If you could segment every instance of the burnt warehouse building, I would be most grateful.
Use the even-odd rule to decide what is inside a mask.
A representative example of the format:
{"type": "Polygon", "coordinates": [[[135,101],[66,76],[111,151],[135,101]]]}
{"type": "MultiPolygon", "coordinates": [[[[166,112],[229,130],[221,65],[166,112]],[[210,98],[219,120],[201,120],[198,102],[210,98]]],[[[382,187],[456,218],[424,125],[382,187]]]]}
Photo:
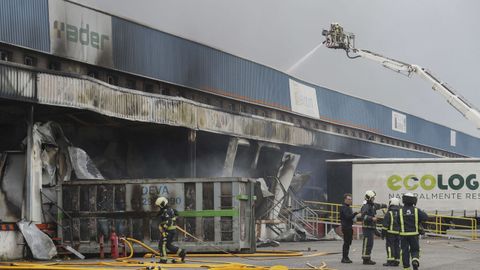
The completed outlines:
{"type": "MultiPolygon", "coordinates": [[[[385,106],[350,96],[294,78],[280,71],[144,25],[72,2],[59,0],[0,0],[0,214],[0,221],[12,230],[0,232],[5,235],[5,245],[0,246],[0,254],[9,258],[23,257],[22,236],[15,223],[21,219],[32,221],[47,231],[52,223],[55,236],[84,252],[95,252],[101,236],[107,238],[111,231],[150,241],[153,246],[158,237],[149,218],[154,211],[153,198],[164,194],[183,215],[182,224],[204,240],[220,242],[232,250],[248,249],[255,241],[253,211],[256,179],[262,179],[268,188],[277,183],[294,187],[293,191],[298,199],[328,201],[325,160],[364,157],[420,158],[425,157],[479,157],[480,139],[385,106]]],[[[275,195],[278,188],[269,188],[275,195]]]]}

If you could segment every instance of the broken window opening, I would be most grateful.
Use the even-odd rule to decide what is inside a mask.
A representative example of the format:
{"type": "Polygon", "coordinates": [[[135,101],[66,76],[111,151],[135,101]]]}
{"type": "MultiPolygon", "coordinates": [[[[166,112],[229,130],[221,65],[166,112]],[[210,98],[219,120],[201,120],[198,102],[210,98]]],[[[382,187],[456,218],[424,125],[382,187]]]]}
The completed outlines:
{"type": "Polygon", "coordinates": [[[85,242],[95,241],[96,237],[95,219],[91,218],[81,218],[80,221],[80,241],[85,242]]]}
{"type": "Polygon", "coordinates": [[[98,185],[97,190],[97,211],[113,211],[113,196],[113,186],[111,185],[98,185]]]}
{"type": "Polygon", "coordinates": [[[212,183],[203,183],[203,210],[213,210],[214,208],[214,184],[212,183]]]}
{"type": "Polygon", "coordinates": [[[12,53],[8,51],[4,50],[0,50],[0,60],[5,61],[11,61],[12,57],[12,53]]]}
{"type": "Polygon", "coordinates": [[[108,240],[109,242],[109,238],[111,231],[111,229],[113,224],[111,220],[104,218],[98,218],[97,221],[97,225],[98,239],[100,239],[100,236],[103,235],[105,244],[108,240]]]}
{"type": "Polygon", "coordinates": [[[61,69],[61,63],[57,61],[50,61],[48,64],[48,69],[58,71],[62,70],[61,69]]]}
{"type": "Polygon", "coordinates": [[[27,56],[24,57],[24,64],[30,66],[36,66],[37,64],[37,59],[35,57],[27,55],[27,56]]]}
{"type": "Polygon", "coordinates": [[[212,217],[203,217],[203,229],[204,234],[203,235],[203,241],[214,241],[214,235],[215,235],[214,231],[215,227],[214,222],[214,218],[212,217]]]}
{"type": "Polygon", "coordinates": [[[191,210],[195,210],[196,208],[196,184],[194,183],[185,183],[184,188],[185,195],[184,193],[185,199],[185,209],[186,211],[191,210]]]}
{"type": "Polygon", "coordinates": [[[221,217],[221,241],[233,241],[233,221],[232,217],[221,217]]]}
{"type": "Polygon", "coordinates": [[[126,193],[125,189],[125,185],[116,185],[115,188],[115,192],[114,196],[115,202],[115,211],[125,211],[126,207],[125,199],[126,193]]]}
{"type": "Polygon", "coordinates": [[[132,224],[132,234],[131,234],[134,239],[144,239],[144,220],[140,218],[135,218],[131,220],[132,224]]]}
{"type": "MultiPolygon", "coordinates": [[[[194,217],[188,217],[184,219],[185,221],[185,226],[183,229],[188,232],[196,232],[196,218],[194,217]]],[[[190,236],[182,233],[183,236],[184,234],[184,241],[189,242],[196,242],[197,240],[190,236]]],[[[197,235],[195,235],[195,237],[200,237],[197,235]]]]}
{"type": "Polygon", "coordinates": [[[127,79],[126,82],[126,88],[131,89],[136,89],[136,81],[131,79],[127,79]]]}
{"type": "Polygon", "coordinates": [[[232,183],[230,182],[222,182],[221,185],[221,209],[231,209],[232,207],[232,197],[233,199],[232,192],[232,183]]]}

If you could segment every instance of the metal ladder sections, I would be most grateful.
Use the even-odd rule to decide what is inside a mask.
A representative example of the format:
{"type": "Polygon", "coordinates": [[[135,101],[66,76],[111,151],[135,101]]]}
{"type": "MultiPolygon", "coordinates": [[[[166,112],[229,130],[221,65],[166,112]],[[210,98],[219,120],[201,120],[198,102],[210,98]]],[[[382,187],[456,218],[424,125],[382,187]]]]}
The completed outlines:
{"type": "MultiPolygon", "coordinates": [[[[285,230],[293,229],[298,230],[304,230],[315,237],[318,237],[318,224],[316,221],[318,217],[313,211],[307,207],[301,207],[296,209],[289,207],[284,207],[279,210],[275,210],[278,208],[273,207],[271,210],[272,214],[277,218],[271,223],[267,223],[267,226],[278,235],[279,235],[285,230]],[[278,225],[285,224],[285,229],[278,225]],[[279,222],[274,222],[278,220],[279,222]]],[[[271,199],[275,205],[281,202],[277,200],[271,199]]],[[[299,201],[299,206],[301,203],[299,201]]]]}
{"type": "MultiPolygon", "coordinates": [[[[42,205],[48,205],[51,209],[54,205],[57,210],[61,211],[63,217],[68,217],[68,225],[60,224],[57,220],[57,218],[52,215],[49,211],[44,211],[42,206],[42,211],[45,220],[45,214],[48,215],[53,222],[64,231],[68,231],[70,243],[72,245],[74,244],[73,237],[73,218],[61,207],[53,200],[41,190],[40,190],[42,201],[42,205]],[[47,203],[43,201],[43,198],[47,199],[47,203]]],[[[78,256],[78,255],[71,251],[72,247],[65,245],[63,239],[58,237],[54,237],[50,236],[57,248],[57,252],[60,254],[67,254],[72,253],[78,256]],[[60,253],[60,249],[64,251],[60,253]]]]}
{"type": "Polygon", "coordinates": [[[315,237],[318,237],[318,222],[317,224],[318,217],[317,213],[300,200],[296,198],[295,194],[289,189],[288,192],[280,182],[277,177],[270,177],[276,181],[276,184],[280,185],[283,191],[284,196],[280,199],[270,198],[272,206],[265,212],[266,214],[277,218],[279,222],[274,218],[272,222],[266,224],[273,232],[279,235],[285,230],[279,224],[285,224],[285,229],[290,230],[288,229],[304,230],[315,237]],[[281,204],[282,207],[277,207],[281,204]],[[288,202],[285,202],[286,198],[288,202]]]}

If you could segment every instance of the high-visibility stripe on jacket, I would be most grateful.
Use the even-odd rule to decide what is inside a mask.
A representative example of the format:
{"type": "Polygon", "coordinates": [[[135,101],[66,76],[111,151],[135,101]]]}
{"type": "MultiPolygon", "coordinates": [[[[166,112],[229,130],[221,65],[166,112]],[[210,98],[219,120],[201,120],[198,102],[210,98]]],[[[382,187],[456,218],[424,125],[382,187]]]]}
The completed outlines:
{"type": "Polygon", "coordinates": [[[176,222],[177,214],[176,210],[166,207],[168,208],[161,209],[159,213],[160,223],[160,229],[172,230],[176,230],[176,222]]]}
{"type": "Polygon", "coordinates": [[[418,215],[418,210],[415,206],[411,208],[405,209],[400,209],[400,215],[399,213],[400,221],[400,229],[401,227],[400,234],[402,236],[411,236],[418,235],[419,233],[418,226],[419,228],[418,215]],[[413,216],[411,213],[412,209],[413,211],[413,216]]]}
{"type": "Polygon", "coordinates": [[[388,213],[390,217],[390,223],[388,229],[387,227],[387,232],[393,234],[399,234],[399,230],[400,229],[396,228],[395,223],[399,221],[394,220],[397,218],[393,215],[395,214],[391,211],[388,212],[388,213]]]}
{"type": "Polygon", "coordinates": [[[382,223],[383,226],[382,229],[387,232],[391,234],[399,234],[400,230],[399,211],[400,208],[397,206],[390,206],[388,211],[386,214],[382,223]]]}

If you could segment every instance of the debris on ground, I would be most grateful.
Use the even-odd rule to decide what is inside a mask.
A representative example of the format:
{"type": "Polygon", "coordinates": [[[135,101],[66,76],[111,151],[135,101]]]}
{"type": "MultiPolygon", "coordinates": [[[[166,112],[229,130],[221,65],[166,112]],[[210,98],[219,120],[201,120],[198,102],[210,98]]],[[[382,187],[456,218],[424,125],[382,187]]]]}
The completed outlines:
{"type": "Polygon", "coordinates": [[[277,241],[269,239],[262,239],[260,238],[257,240],[256,247],[276,247],[280,246],[280,243],[277,241]]]}

